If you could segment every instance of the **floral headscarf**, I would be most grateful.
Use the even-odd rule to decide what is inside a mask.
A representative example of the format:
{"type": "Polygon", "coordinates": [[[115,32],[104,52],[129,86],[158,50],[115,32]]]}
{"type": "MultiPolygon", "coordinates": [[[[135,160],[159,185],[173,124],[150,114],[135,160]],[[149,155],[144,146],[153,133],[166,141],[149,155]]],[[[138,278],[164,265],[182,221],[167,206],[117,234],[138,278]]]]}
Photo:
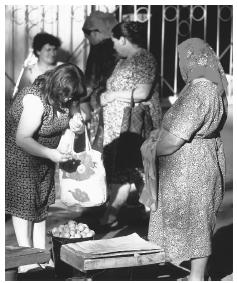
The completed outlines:
{"type": "Polygon", "coordinates": [[[223,90],[227,95],[227,89],[228,83],[223,69],[220,62],[215,53],[208,43],[204,42],[201,38],[191,38],[181,43],[178,47],[178,51],[180,59],[180,69],[183,80],[187,83],[191,82],[193,79],[200,78],[205,78],[217,84],[219,89],[222,94],[223,90]]]}

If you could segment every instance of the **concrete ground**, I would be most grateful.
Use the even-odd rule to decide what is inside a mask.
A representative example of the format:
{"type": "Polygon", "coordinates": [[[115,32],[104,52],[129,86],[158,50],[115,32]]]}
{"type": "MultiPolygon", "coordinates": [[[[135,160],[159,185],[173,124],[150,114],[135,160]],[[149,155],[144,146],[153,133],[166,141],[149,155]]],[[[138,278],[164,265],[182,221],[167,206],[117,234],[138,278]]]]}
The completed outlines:
{"type": "MultiPolygon", "coordinates": [[[[217,223],[213,245],[213,254],[210,259],[209,268],[209,274],[213,280],[220,280],[233,273],[233,229],[232,206],[232,192],[231,188],[227,188],[223,204],[217,219],[217,223]]],[[[156,265],[145,266],[133,269],[133,277],[131,280],[131,269],[127,268],[106,270],[108,271],[97,275],[95,273],[93,280],[100,281],[122,281],[126,280],[147,281],[174,281],[189,274],[182,269],[169,264],[160,266],[156,265]]],[[[118,229],[108,232],[96,232],[95,239],[102,239],[128,235],[134,232],[138,233],[142,237],[147,236],[148,222],[148,217],[144,219],[144,211],[137,207],[124,207],[120,215],[120,219],[122,226],[118,229]]],[[[58,199],[55,204],[50,208],[47,226],[47,231],[58,225],[66,222],[72,218],[80,222],[87,223],[92,228],[96,229],[97,224],[96,220],[98,216],[102,211],[101,209],[92,209],[78,213],[68,211],[58,199]]],[[[18,280],[28,281],[47,281],[51,280],[56,281],[60,279],[55,277],[54,269],[47,269],[47,271],[36,270],[24,275],[18,276],[18,280]]],[[[6,245],[17,245],[11,221],[11,219],[6,220],[6,245]]],[[[47,237],[47,248],[49,251],[52,247],[51,238],[47,237]]],[[[189,268],[189,266],[182,265],[185,268],[189,268]]]]}
{"type": "MultiPolygon", "coordinates": [[[[210,259],[208,266],[209,275],[212,280],[216,280],[233,281],[233,263],[233,137],[232,108],[228,120],[222,132],[224,142],[227,164],[226,189],[224,200],[217,218],[217,223],[214,236],[213,247],[213,253],[210,259]]],[[[71,219],[86,223],[93,229],[94,227],[96,234],[95,239],[108,238],[127,235],[136,232],[142,237],[147,236],[148,223],[149,215],[146,215],[141,207],[133,206],[126,206],[121,212],[120,217],[121,227],[113,231],[96,231],[98,216],[103,212],[103,208],[96,208],[84,210],[78,212],[68,211],[58,199],[56,203],[50,207],[47,225],[47,230],[64,223],[71,219]]],[[[94,274],[92,280],[101,281],[125,281],[130,280],[135,281],[174,281],[189,274],[183,268],[188,269],[189,265],[184,265],[180,268],[167,263],[164,265],[153,265],[136,268],[132,270],[128,268],[106,270],[102,273],[94,274]]],[[[49,268],[45,271],[39,270],[32,271],[24,275],[18,276],[18,280],[23,281],[55,281],[60,279],[55,277],[54,270],[49,268]]],[[[6,216],[5,227],[5,245],[17,245],[10,217],[6,216]]],[[[51,239],[47,237],[47,248],[49,251],[52,247],[51,239]]],[[[75,278],[67,280],[73,281],[82,279],[75,278]]]]}

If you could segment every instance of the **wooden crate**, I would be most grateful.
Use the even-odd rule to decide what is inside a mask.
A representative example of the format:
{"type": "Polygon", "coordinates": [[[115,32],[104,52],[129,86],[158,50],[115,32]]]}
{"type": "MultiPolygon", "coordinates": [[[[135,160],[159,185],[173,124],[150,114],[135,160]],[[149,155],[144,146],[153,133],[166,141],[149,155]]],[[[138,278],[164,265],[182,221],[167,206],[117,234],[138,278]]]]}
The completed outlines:
{"type": "Polygon", "coordinates": [[[36,263],[43,263],[48,262],[50,258],[50,254],[47,250],[32,248],[27,247],[11,246],[6,246],[5,249],[5,270],[12,269],[16,268],[22,265],[24,265],[36,263]]]}
{"type": "Polygon", "coordinates": [[[147,265],[161,263],[165,263],[165,254],[163,249],[157,246],[155,249],[131,250],[133,246],[133,242],[130,242],[129,245],[125,245],[122,248],[120,239],[125,237],[118,237],[118,238],[98,240],[91,241],[85,242],[67,244],[62,246],[60,256],[61,260],[65,262],[78,270],[83,272],[91,270],[105,269],[114,268],[127,267],[131,267],[147,265]],[[100,252],[89,253],[85,252],[84,246],[90,244],[90,242],[93,246],[93,248],[97,246],[100,252]],[[113,252],[109,252],[109,248],[114,245],[113,252]],[[103,246],[105,250],[108,249],[108,252],[101,253],[103,246]],[[116,246],[117,244],[117,252],[116,250],[116,246]],[[130,248],[128,247],[130,244],[130,248]]]}

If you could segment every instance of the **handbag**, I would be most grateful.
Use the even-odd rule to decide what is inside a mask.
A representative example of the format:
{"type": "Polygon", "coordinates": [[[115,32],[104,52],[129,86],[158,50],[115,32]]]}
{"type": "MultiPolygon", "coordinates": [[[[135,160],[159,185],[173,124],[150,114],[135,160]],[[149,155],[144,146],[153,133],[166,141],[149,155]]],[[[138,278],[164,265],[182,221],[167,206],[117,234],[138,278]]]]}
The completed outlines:
{"type": "Polygon", "coordinates": [[[125,107],[122,120],[121,129],[120,133],[128,132],[135,133],[140,135],[146,139],[149,135],[150,133],[153,129],[153,124],[150,112],[150,108],[149,105],[146,105],[142,103],[136,106],[135,105],[133,94],[135,89],[133,89],[132,92],[130,106],[125,107]]]}
{"type": "Polygon", "coordinates": [[[73,146],[75,135],[70,129],[66,130],[60,141],[58,149],[68,149],[72,152],[73,160],[68,162],[59,164],[59,175],[60,197],[63,204],[73,211],[79,211],[83,207],[90,207],[99,206],[105,203],[107,199],[107,191],[106,176],[104,167],[100,152],[92,149],[89,139],[87,130],[85,126],[85,151],[77,153],[74,151],[73,146]]]}
{"type": "Polygon", "coordinates": [[[118,170],[126,168],[142,168],[143,166],[140,148],[142,144],[149,135],[153,128],[149,105],[145,105],[142,103],[136,106],[134,102],[134,96],[133,98],[134,88],[132,91],[130,106],[125,107],[122,121],[121,126],[120,135],[117,141],[117,154],[115,164],[116,162],[116,169],[118,170]]]}

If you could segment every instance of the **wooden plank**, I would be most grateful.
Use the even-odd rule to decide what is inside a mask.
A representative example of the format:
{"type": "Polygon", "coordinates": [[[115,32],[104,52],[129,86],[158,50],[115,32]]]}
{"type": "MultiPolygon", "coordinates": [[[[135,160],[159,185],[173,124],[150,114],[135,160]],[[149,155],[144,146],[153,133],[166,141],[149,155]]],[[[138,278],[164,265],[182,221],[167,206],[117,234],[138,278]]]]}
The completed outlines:
{"type": "Polygon", "coordinates": [[[94,270],[100,269],[115,268],[123,267],[140,266],[159,263],[165,263],[165,255],[164,251],[157,252],[148,254],[139,254],[138,252],[128,255],[122,255],[113,257],[95,258],[87,258],[78,253],[72,252],[74,251],[66,246],[68,245],[63,245],[61,249],[60,257],[62,261],[63,261],[75,268],[81,271],[94,270]]]}
{"type": "Polygon", "coordinates": [[[50,258],[50,254],[47,250],[31,248],[27,247],[10,246],[6,246],[5,249],[5,269],[9,269],[19,267],[17,266],[23,265],[37,263],[43,263],[48,262],[50,258]]]}
{"type": "Polygon", "coordinates": [[[127,252],[134,253],[137,251],[142,252],[140,251],[149,252],[156,252],[164,250],[159,246],[151,242],[142,239],[138,234],[134,233],[129,235],[125,236],[108,239],[92,240],[74,243],[68,243],[67,246],[75,250],[75,252],[88,254],[93,255],[112,254],[114,255],[120,253],[127,252]]]}
{"type": "Polygon", "coordinates": [[[139,255],[141,254],[136,254],[133,256],[123,256],[111,258],[96,259],[92,260],[89,259],[85,261],[84,268],[86,270],[91,270],[100,269],[111,268],[130,267],[141,266],[153,264],[162,263],[165,261],[165,257],[164,253],[156,253],[152,254],[148,254],[150,255],[145,254],[139,255]]]}
{"type": "MultiPolygon", "coordinates": [[[[130,251],[132,250],[114,252],[100,253],[85,253],[85,250],[82,251],[78,245],[78,243],[72,243],[66,245],[67,249],[71,251],[71,253],[74,253],[79,255],[80,257],[88,259],[96,258],[113,257],[123,255],[121,256],[129,255],[133,255],[138,251],[130,251]]],[[[139,254],[149,254],[157,252],[161,252],[164,250],[160,248],[159,249],[149,250],[138,250],[139,254]]],[[[117,249],[119,250],[118,247],[117,249]]]]}
{"type": "MultiPolygon", "coordinates": [[[[89,254],[87,255],[82,253],[81,255],[83,258],[90,259],[97,258],[95,259],[104,258],[112,257],[123,256],[132,256],[137,253],[135,252],[128,251],[125,251],[121,252],[116,252],[104,254],[99,254],[97,255],[93,254],[89,254]]],[[[139,255],[144,254],[151,254],[159,252],[163,252],[161,251],[138,251],[138,253],[139,255]]]]}

